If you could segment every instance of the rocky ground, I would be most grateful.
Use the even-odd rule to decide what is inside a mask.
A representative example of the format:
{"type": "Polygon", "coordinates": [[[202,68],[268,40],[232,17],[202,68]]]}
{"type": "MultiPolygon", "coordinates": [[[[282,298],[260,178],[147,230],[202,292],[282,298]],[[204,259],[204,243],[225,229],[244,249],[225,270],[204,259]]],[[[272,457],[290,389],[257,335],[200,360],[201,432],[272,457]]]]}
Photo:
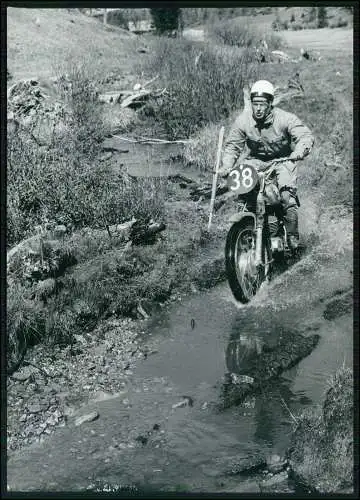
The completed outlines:
{"type": "Polygon", "coordinates": [[[41,442],[45,435],[53,434],[58,426],[65,426],[68,418],[84,404],[93,399],[101,399],[124,390],[130,375],[133,361],[147,355],[146,347],[140,348],[138,337],[143,322],[129,319],[116,319],[105,322],[90,335],[77,336],[76,343],[65,348],[37,345],[27,353],[25,365],[8,379],[7,387],[8,453],[35,442],[41,442]]]}

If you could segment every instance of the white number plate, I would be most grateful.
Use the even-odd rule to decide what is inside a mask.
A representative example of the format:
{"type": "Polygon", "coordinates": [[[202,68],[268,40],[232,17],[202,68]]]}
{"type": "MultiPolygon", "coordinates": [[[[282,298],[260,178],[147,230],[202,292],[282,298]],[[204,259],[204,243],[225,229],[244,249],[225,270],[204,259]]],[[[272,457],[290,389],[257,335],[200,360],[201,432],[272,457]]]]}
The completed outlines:
{"type": "Polygon", "coordinates": [[[239,165],[230,172],[227,179],[228,186],[230,190],[234,193],[239,194],[244,194],[250,192],[256,185],[258,181],[258,175],[256,170],[253,166],[249,165],[239,165]]]}

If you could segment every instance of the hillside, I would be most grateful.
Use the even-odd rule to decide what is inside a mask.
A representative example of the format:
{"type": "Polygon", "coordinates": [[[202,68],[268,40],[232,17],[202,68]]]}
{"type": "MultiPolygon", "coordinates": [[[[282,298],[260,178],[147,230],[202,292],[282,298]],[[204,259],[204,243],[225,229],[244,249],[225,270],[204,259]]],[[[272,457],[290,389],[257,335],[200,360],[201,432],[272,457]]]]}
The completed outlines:
{"type": "Polygon", "coordinates": [[[7,58],[8,70],[15,80],[34,77],[47,77],[55,74],[57,68],[63,64],[69,59],[86,57],[91,58],[92,64],[96,65],[99,69],[120,67],[126,72],[131,66],[135,47],[133,35],[117,27],[110,27],[106,28],[97,20],[86,16],[77,11],[65,9],[39,9],[7,8],[7,58]]]}

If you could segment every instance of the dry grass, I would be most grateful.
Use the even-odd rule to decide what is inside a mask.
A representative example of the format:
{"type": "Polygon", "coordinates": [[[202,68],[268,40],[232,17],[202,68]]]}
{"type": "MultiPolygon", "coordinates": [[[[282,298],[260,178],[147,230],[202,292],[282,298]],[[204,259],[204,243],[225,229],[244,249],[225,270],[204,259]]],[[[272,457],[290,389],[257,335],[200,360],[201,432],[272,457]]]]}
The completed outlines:
{"type": "Polygon", "coordinates": [[[200,45],[184,40],[176,40],[160,38],[152,45],[153,55],[148,61],[144,69],[150,76],[160,74],[159,83],[168,90],[163,97],[153,102],[153,117],[162,124],[169,139],[181,139],[186,138],[209,123],[216,122],[229,115],[233,110],[238,108],[242,99],[241,87],[255,77],[257,69],[247,52],[235,47],[214,46],[210,44],[200,45]]]}
{"type": "Polygon", "coordinates": [[[100,66],[104,72],[116,68],[125,71],[131,68],[135,54],[131,43],[132,37],[126,32],[119,30],[106,30],[100,22],[73,10],[70,12],[66,9],[36,9],[7,7],[7,61],[8,67],[14,79],[37,77],[48,77],[53,75],[53,66],[59,66],[69,54],[82,59],[90,56],[93,63],[100,66]]]}
{"type": "Polygon", "coordinates": [[[322,29],[310,29],[298,31],[282,31],[281,35],[289,48],[300,50],[300,48],[325,52],[327,56],[330,53],[334,54],[339,53],[346,53],[349,57],[352,53],[353,45],[353,30],[349,29],[335,28],[337,29],[324,28],[322,29]]]}
{"type": "Polygon", "coordinates": [[[298,417],[293,436],[293,450],[290,457],[293,470],[301,481],[322,493],[333,493],[340,492],[343,488],[353,488],[353,378],[351,369],[341,368],[329,382],[322,408],[307,411],[298,417]]]}
{"type": "Polygon", "coordinates": [[[266,40],[267,43],[270,50],[279,50],[283,45],[283,41],[281,36],[275,33],[270,29],[265,30],[263,26],[261,27],[252,19],[252,23],[247,17],[243,18],[237,18],[236,20],[218,21],[208,25],[207,28],[207,35],[217,43],[233,46],[248,48],[257,48],[262,40],[266,40]]]}

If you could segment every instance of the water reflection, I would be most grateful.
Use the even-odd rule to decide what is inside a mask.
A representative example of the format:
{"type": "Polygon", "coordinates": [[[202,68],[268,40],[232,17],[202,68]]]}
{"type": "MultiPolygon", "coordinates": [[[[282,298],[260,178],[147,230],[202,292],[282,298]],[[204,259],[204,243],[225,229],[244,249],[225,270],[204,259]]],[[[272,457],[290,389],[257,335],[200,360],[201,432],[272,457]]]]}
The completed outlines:
{"type": "Polygon", "coordinates": [[[311,405],[312,401],[301,394],[294,393],[292,389],[298,370],[297,366],[292,367],[280,376],[271,377],[271,367],[264,371],[264,359],[274,359],[283,356],[283,345],[291,342],[301,335],[283,328],[281,319],[271,314],[261,317],[261,323],[251,318],[249,311],[244,311],[234,319],[225,352],[226,371],[222,394],[226,407],[239,404],[252,410],[255,426],[254,438],[259,444],[276,445],[281,447],[281,442],[285,443],[290,432],[295,413],[305,405],[311,405]],[[271,357],[264,357],[270,353],[271,357]]]}

